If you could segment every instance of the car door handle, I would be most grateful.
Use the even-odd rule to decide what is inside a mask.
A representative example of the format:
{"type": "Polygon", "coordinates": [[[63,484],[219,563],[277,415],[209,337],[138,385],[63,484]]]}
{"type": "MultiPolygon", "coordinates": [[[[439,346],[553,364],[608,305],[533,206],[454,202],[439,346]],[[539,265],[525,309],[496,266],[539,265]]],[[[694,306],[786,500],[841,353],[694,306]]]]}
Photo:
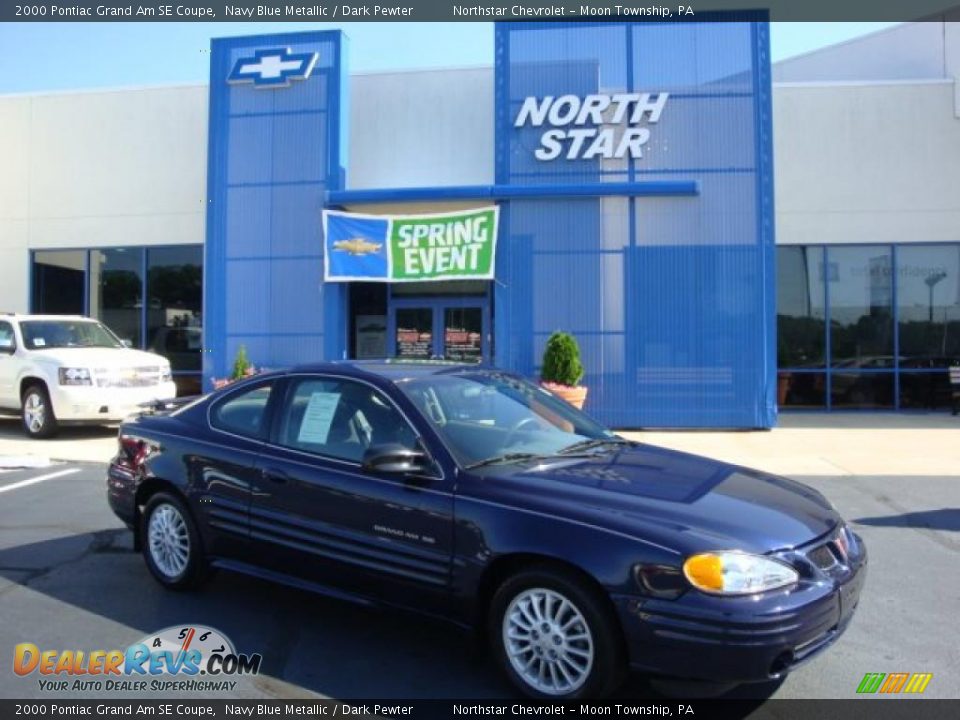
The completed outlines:
{"type": "Polygon", "coordinates": [[[261,470],[261,475],[264,480],[279,484],[285,483],[291,478],[286,473],[280,470],[272,469],[265,469],[267,468],[261,470]]]}

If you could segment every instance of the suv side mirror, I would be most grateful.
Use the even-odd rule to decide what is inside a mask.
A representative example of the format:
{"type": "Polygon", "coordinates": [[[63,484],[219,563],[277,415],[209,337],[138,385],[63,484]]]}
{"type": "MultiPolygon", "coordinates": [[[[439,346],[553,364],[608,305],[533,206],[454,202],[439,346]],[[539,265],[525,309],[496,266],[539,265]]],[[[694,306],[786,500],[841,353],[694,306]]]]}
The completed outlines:
{"type": "Polygon", "coordinates": [[[124,348],[132,348],[133,344],[132,340],[128,339],[122,339],[121,342],[124,348]]]}
{"type": "Polygon", "coordinates": [[[364,454],[362,461],[362,469],[367,472],[377,472],[391,474],[420,474],[429,472],[431,464],[427,454],[420,450],[409,448],[397,443],[371,446],[364,454]]]}
{"type": "Polygon", "coordinates": [[[12,337],[10,338],[0,338],[0,354],[13,354],[16,349],[12,337]]]}

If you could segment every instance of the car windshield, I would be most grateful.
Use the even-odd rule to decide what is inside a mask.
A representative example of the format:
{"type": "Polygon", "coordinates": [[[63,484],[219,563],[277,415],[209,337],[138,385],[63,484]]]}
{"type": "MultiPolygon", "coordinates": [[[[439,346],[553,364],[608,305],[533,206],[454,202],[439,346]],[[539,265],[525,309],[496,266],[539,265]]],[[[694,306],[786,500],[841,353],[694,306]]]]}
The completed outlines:
{"type": "Polygon", "coordinates": [[[477,372],[452,375],[431,375],[398,382],[398,386],[417,406],[438,432],[459,463],[466,467],[528,457],[550,456],[619,440],[616,435],[571,406],[536,385],[507,374],[488,372],[477,372]]]}
{"type": "Polygon", "coordinates": [[[37,350],[51,348],[80,347],[120,348],[124,345],[110,330],[98,322],[75,320],[37,320],[20,323],[25,346],[31,350],[37,350]]]}

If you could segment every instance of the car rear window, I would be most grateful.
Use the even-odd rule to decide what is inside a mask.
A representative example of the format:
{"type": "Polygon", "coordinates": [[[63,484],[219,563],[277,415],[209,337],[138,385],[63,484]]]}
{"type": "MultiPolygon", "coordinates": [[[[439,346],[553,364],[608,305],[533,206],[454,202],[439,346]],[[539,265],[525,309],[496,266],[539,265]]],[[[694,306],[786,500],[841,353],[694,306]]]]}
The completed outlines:
{"type": "Polygon", "coordinates": [[[272,381],[230,396],[225,400],[215,404],[211,412],[211,425],[216,429],[254,439],[263,439],[265,435],[265,424],[266,410],[271,394],[273,386],[272,381]]]}

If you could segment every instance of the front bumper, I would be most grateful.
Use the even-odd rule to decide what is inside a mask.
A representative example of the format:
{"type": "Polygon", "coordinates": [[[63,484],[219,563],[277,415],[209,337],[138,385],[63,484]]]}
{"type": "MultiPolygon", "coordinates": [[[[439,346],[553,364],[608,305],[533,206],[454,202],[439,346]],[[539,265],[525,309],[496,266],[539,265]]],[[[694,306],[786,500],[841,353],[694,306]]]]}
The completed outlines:
{"type": "Polygon", "coordinates": [[[50,388],[50,397],[57,420],[63,422],[118,422],[141,410],[140,405],[157,400],[173,398],[177,393],[176,386],[172,381],[152,386],[133,388],[106,388],[94,386],[57,386],[50,388]]]}
{"type": "Polygon", "coordinates": [[[755,596],[718,597],[692,591],[673,601],[618,595],[613,597],[628,644],[632,669],[644,672],[691,679],[736,683],[763,681],[779,678],[832,645],[848,627],[857,606],[866,575],[867,555],[863,544],[859,541],[860,555],[831,577],[804,580],[788,591],[755,596]]]}

